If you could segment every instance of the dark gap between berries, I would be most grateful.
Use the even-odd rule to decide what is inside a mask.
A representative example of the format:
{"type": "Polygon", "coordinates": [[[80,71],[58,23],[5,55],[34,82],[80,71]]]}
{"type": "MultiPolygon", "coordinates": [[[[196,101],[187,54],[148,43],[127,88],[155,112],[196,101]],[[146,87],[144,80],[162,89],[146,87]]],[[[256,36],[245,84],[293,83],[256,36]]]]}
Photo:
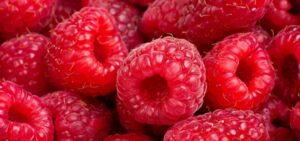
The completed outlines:
{"type": "Polygon", "coordinates": [[[298,2],[296,1],[298,0],[289,0],[290,4],[291,4],[291,8],[289,9],[289,13],[293,14],[294,15],[299,15],[300,13],[300,9],[299,11],[300,6],[298,2]]]}
{"type": "Polygon", "coordinates": [[[298,63],[294,55],[288,55],[288,56],[284,58],[282,66],[282,74],[286,80],[292,84],[295,84],[298,80],[298,76],[299,72],[298,67],[298,63]]]}

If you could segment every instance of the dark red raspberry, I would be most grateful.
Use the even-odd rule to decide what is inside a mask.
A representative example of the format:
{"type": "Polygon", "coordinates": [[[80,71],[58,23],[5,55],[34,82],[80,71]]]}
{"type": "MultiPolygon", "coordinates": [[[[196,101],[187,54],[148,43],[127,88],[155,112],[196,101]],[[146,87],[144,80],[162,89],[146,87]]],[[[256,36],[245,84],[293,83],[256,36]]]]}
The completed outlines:
{"type": "Polygon", "coordinates": [[[251,111],[242,111],[230,109],[224,110],[217,110],[211,113],[208,113],[194,117],[192,117],[177,123],[171,128],[167,132],[164,137],[164,141],[199,141],[203,140],[208,141],[242,141],[240,140],[249,141],[268,141],[269,137],[267,130],[263,122],[262,116],[258,114],[255,114],[251,111]]]}
{"type": "Polygon", "coordinates": [[[141,134],[132,133],[128,133],[126,134],[119,134],[111,135],[105,138],[103,141],[151,141],[153,140],[149,137],[145,135],[141,134]]]}
{"type": "Polygon", "coordinates": [[[178,121],[193,115],[201,106],[203,102],[204,92],[206,91],[205,70],[202,60],[194,45],[183,39],[178,39],[171,37],[164,38],[155,40],[149,43],[144,44],[131,52],[124,62],[118,73],[117,80],[118,99],[121,103],[138,122],[150,124],[157,124],[170,125],[178,121]]]}
{"type": "Polygon", "coordinates": [[[267,28],[275,32],[277,32],[287,26],[290,25],[300,24],[300,16],[299,18],[300,10],[299,12],[300,5],[300,1],[298,0],[272,0],[271,2],[266,9],[266,13],[262,21],[263,25],[267,28]]]}
{"type": "Polygon", "coordinates": [[[126,0],[134,4],[136,4],[142,6],[147,6],[154,2],[154,0],[126,0]]]}
{"type": "Polygon", "coordinates": [[[117,71],[127,54],[127,49],[117,29],[113,24],[113,20],[107,12],[103,9],[92,7],[86,7],[77,12],[67,20],[59,24],[53,31],[51,36],[52,44],[48,50],[46,57],[47,72],[52,83],[54,85],[61,88],[83,93],[84,94],[94,96],[105,95],[115,90],[115,84],[117,71]]]}
{"type": "Polygon", "coordinates": [[[46,53],[46,48],[49,43],[49,39],[40,34],[30,33],[17,38],[14,38],[3,43],[0,47],[0,80],[7,80],[12,81],[20,85],[27,90],[37,95],[41,95],[46,93],[48,89],[48,85],[44,73],[44,65],[43,58],[46,53]]]}
{"type": "Polygon", "coordinates": [[[171,34],[177,37],[185,38],[199,46],[201,48],[205,45],[213,43],[218,40],[233,32],[239,31],[239,30],[253,26],[256,22],[262,18],[265,12],[265,8],[269,1],[270,0],[203,0],[199,1],[195,0],[157,0],[151,4],[144,14],[141,23],[141,30],[151,38],[161,36],[165,34],[171,34]]]}
{"type": "Polygon", "coordinates": [[[55,6],[54,9],[55,9],[53,13],[51,14],[50,21],[46,26],[43,32],[48,35],[51,30],[55,28],[57,24],[67,19],[75,12],[79,10],[80,10],[81,6],[81,0],[56,0],[55,6]]]}
{"type": "Polygon", "coordinates": [[[274,66],[276,70],[278,79],[276,79],[275,87],[274,88],[273,93],[283,100],[286,104],[290,105],[294,105],[298,101],[300,101],[300,94],[299,96],[300,90],[300,50],[299,46],[300,40],[299,36],[300,32],[300,26],[289,26],[277,34],[274,38],[268,50],[271,58],[274,63],[274,66]]]}
{"type": "Polygon", "coordinates": [[[260,103],[264,102],[271,92],[275,81],[275,73],[267,52],[260,44],[255,33],[250,32],[250,33],[235,34],[226,38],[222,41],[216,44],[211,52],[210,52],[205,56],[204,61],[207,70],[206,77],[207,75],[208,90],[206,97],[209,106],[213,108],[219,108],[234,107],[240,109],[251,109],[258,106],[260,103]]]}
{"type": "Polygon", "coordinates": [[[7,82],[0,82],[0,140],[3,141],[53,141],[53,133],[54,129],[52,122],[52,116],[49,110],[42,102],[38,97],[33,95],[12,82],[5,81],[7,82]]]}
{"type": "Polygon", "coordinates": [[[50,15],[52,11],[54,3],[54,0],[27,0],[23,1],[17,0],[1,0],[0,3],[0,37],[7,38],[5,39],[10,38],[28,31],[36,31],[42,28],[41,24],[42,25],[46,22],[50,15]]]}
{"type": "Polygon", "coordinates": [[[289,128],[289,120],[290,110],[288,106],[284,104],[281,100],[276,97],[271,96],[264,104],[263,104],[258,108],[255,111],[260,114],[263,115],[265,122],[264,122],[269,133],[271,141],[284,141],[282,140],[289,141],[293,141],[295,138],[292,132],[289,128]]]}
{"type": "Polygon", "coordinates": [[[52,112],[54,117],[55,131],[55,139],[58,141],[72,140],[73,141],[88,141],[92,140],[95,141],[99,141],[103,139],[103,138],[107,136],[110,130],[111,122],[111,115],[110,111],[106,108],[104,104],[103,104],[98,101],[82,97],[69,92],[59,91],[46,95],[43,99],[52,112]]]}
{"type": "Polygon", "coordinates": [[[298,136],[299,139],[300,137],[300,102],[298,102],[295,107],[293,107],[291,112],[290,119],[290,124],[291,128],[295,131],[298,136]]]}
{"type": "Polygon", "coordinates": [[[138,28],[138,24],[140,23],[141,15],[139,11],[133,6],[127,3],[123,0],[82,0],[83,5],[88,6],[95,6],[105,8],[109,13],[109,14],[113,16],[116,22],[116,25],[121,33],[122,38],[123,40],[126,44],[128,49],[130,50],[136,47],[143,42],[142,36],[140,34],[138,28]]]}

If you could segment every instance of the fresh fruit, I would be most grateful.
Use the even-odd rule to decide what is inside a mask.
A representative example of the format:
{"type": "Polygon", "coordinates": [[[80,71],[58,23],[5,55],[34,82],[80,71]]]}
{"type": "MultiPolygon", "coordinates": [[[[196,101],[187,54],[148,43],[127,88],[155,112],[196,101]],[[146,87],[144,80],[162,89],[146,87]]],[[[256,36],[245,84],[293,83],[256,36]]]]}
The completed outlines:
{"type": "Polygon", "coordinates": [[[156,0],[126,0],[134,4],[136,4],[142,6],[147,6],[154,2],[156,0]]]}
{"type": "Polygon", "coordinates": [[[107,136],[110,130],[111,120],[111,114],[109,110],[100,102],[94,99],[90,99],[82,97],[78,95],[69,92],[59,91],[57,92],[51,93],[45,96],[43,99],[53,114],[54,118],[55,132],[55,140],[60,141],[72,140],[73,141],[99,141],[103,139],[103,138],[107,136]]]}
{"type": "Polygon", "coordinates": [[[109,13],[111,15],[114,17],[115,23],[119,30],[121,34],[122,38],[126,45],[129,50],[130,50],[136,47],[140,44],[142,43],[143,39],[139,32],[138,27],[139,22],[140,24],[141,15],[139,11],[133,6],[127,3],[123,0],[82,0],[83,5],[88,6],[93,6],[105,8],[109,13]]]}
{"type": "Polygon", "coordinates": [[[126,134],[119,134],[111,135],[105,138],[104,141],[151,141],[153,140],[149,137],[145,135],[141,134],[132,133],[128,133],[126,134]]]}
{"type": "Polygon", "coordinates": [[[59,24],[52,32],[51,37],[52,44],[49,48],[45,58],[45,63],[47,66],[47,73],[53,85],[59,88],[81,93],[92,96],[106,95],[115,90],[115,87],[117,71],[127,54],[127,49],[117,29],[113,24],[113,20],[107,12],[106,10],[100,8],[90,7],[86,7],[75,13],[67,20],[59,24]]]}
{"type": "Polygon", "coordinates": [[[49,39],[39,34],[34,33],[30,33],[19,37],[8,40],[0,46],[0,79],[4,81],[6,80],[15,82],[20,85],[25,89],[37,95],[42,95],[46,93],[48,89],[48,86],[46,78],[44,74],[45,68],[44,70],[44,65],[43,58],[46,53],[46,49],[49,43],[49,39]]]}
{"type": "Polygon", "coordinates": [[[167,132],[164,137],[164,141],[190,141],[194,140],[201,141],[199,140],[212,141],[239,141],[243,140],[252,141],[265,141],[269,140],[269,136],[265,126],[261,115],[253,113],[252,111],[244,111],[229,109],[224,110],[219,110],[194,117],[189,118],[184,120],[177,123],[171,128],[167,132]]]}
{"type": "Polygon", "coordinates": [[[298,102],[295,107],[292,108],[290,118],[290,124],[291,128],[295,131],[298,136],[299,139],[300,137],[300,102],[298,102]]]}
{"type": "Polygon", "coordinates": [[[284,29],[277,34],[274,38],[268,50],[268,51],[273,62],[274,67],[277,72],[277,77],[273,93],[283,100],[286,104],[290,105],[294,105],[298,101],[300,101],[300,67],[299,69],[300,63],[300,50],[299,46],[300,40],[299,35],[300,37],[300,26],[289,26],[284,29]]]}
{"type": "Polygon", "coordinates": [[[0,140],[3,141],[53,141],[53,131],[52,116],[49,110],[38,97],[33,95],[29,92],[23,89],[19,86],[12,82],[7,81],[3,82],[0,82],[0,140]]]}
{"type": "Polygon", "coordinates": [[[255,111],[260,114],[263,115],[265,122],[264,122],[267,129],[269,133],[271,141],[284,141],[282,140],[289,141],[294,141],[295,139],[294,133],[291,130],[289,126],[289,122],[290,110],[288,106],[284,104],[281,100],[276,97],[271,96],[265,103],[264,103],[258,108],[255,111]]]}
{"type": "Polygon", "coordinates": [[[168,34],[174,35],[176,37],[184,38],[198,45],[199,49],[205,48],[205,46],[213,43],[221,39],[230,34],[253,26],[256,22],[262,18],[265,13],[265,8],[269,1],[270,0],[238,0],[240,1],[232,0],[202,0],[198,1],[194,0],[155,0],[148,8],[143,15],[141,23],[141,30],[149,37],[159,37],[168,34]]]}
{"type": "Polygon", "coordinates": [[[231,35],[215,45],[211,52],[206,55],[204,59],[204,63],[207,70],[206,77],[207,75],[208,90],[206,95],[206,99],[209,107],[216,108],[223,108],[234,107],[240,109],[251,109],[256,107],[267,99],[272,90],[275,79],[275,73],[267,52],[260,44],[255,33],[250,32],[248,33],[243,33],[231,35]]]}
{"type": "Polygon", "coordinates": [[[202,105],[204,94],[206,90],[205,73],[205,69],[201,58],[194,45],[185,40],[171,37],[165,37],[167,38],[157,39],[149,43],[143,44],[138,48],[129,53],[118,73],[117,80],[118,100],[138,122],[150,124],[171,125],[178,121],[193,115],[202,105]]]}
{"type": "Polygon", "coordinates": [[[53,0],[1,0],[0,3],[0,37],[7,39],[10,38],[17,36],[15,35],[20,35],[29,31],[36,31],[40,30],[45,23],[47,23],[49,17],[53,9],[53,6],[55,1],[53,0]]]}
{"type": "Polygon", "coordinates": [[[277,33],[279,31],[289,25],[291,25],[300,24],[300,16],[299,18],[300,10],[299,12],[300,5],[300,1],[298,0],[272,0],[270,4],[268,5],[266,9],[266,13],[263,19],[262,18],[262,23],[264,26],[265,27],[272,31],[277,33]]]}

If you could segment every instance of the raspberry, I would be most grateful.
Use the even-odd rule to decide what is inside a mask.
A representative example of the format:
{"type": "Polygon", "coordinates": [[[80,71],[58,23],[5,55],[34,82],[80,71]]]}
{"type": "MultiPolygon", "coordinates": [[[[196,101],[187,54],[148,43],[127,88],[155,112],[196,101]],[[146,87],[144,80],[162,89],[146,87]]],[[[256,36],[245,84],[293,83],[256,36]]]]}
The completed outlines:
{"type": "Polygon", "coordinates": [[[33,95],[12,82],[4,81],[6,82],[0,82],[0,140],[3,141],[47,141],[53,141],[53,131],[52,116],[50,112],[47,108],[38,97],[33,95]]]}
{"type": "Polygon", "coordinates": [[[290,105],[294,105],[298,101],[300,101],[300,67],[299,69],[300,63],[300,49],[298,45],[300,42],[299,36],[300,32],[300,26],[289,26],[284,29],[275,36],[268,50],[271,58],[274,63],[274,67],[277,72],[277,77],[273,93],[283,100],[286,104],[290,105]]]}
{"type": "Polygon", "coordinates": [[[206,45],[213,43],[231,33],[253,26],[256,22],[262,18],[265,12],[265,8],[269,1],[270,0],[242,0],[238,1],[234,0],[203,0],[199,1],[191,0],[157,0],[150,5],[142,17],[141,26],[142,31],[151,38],[154,37],[158,37],[165,34],[171,34],[178,37],[187,39],[200,47],[200,50],[206,45]]]}
{"type": "Polygon", "coordinates": [[[295,131],[298,136],[299,139],[300,137],[300,102],[298,102],[295,107],[294,106],[291,112],[290,119],[290,124],[291,128],[295,131]]]}
{"type": "Polygon", "coordinates": [[[110,111],[103,104],[98,101],[93,100],[81,97],[69,92],[59,91],[46,95],[43,99],[52,112],[54,116],[55,132],[55,139],[59,141],[69,140],[76,141],[87,141],[94,140],[96,141],[101,140],[108,135],[109,130],[110,132],[111,115],[110,111]]]}
{"type": "Polygon", "coordinates": [[[115,20],[115,23],[121,33],[122,38],[125,43],[126,44],[128,49],[130,50],[136,47],[143,42],[143,40],[139,32],[138,27],[139,22],[140,24],[141,15],[139,11],[133,6],[127,3],[122,0],[82,0],[83,5],[90,6],[95,6],[105,8],[109,13],[109,14],[113,16],[115,20]]]}
{"type": "Polygon", "coordinates": [[[288,106],[284,104],[281,100],[276,97],[273,97],[273,96],[269,98],[268,101],[263,104],[258,108],[255,111],[260,114],[263,115],[265,122],[264,122],[269,133],[271,141],[280,141],[284,140],[293,141],[293,133],[290,131],[289,126],[289,120],[290,110],[288,106]]]}
{"type": "Polygon", "coordinates": [[[149,137],[145,135],[141,134],[132,133],[128,133],[126,134],[117,134],[109,136],[104,139],[104,141],[151,141],[153,140],[149,137]]]}
{"type": "Polygon", "coordinates": [[[248,31],[250,32],[254,32],[256,36],[257,40],[260,44],[262,48],[267,48],[272,40],[272,38],[262,27],[258,26],[252,28],[248,31]]]}
{"type": "Polygon", "coordinates": [[[0,79],[12,81],[20,85],[25,89],[37,95],[41,95],[46,93],[48,89],[48,86],[46,78],[44,74],[44,69],[43,58],[46,53],[46,47],[49,43],[49,39],[39,34],[34,33],[30,33],[17,38],[12,39],[7,41],[0,46],[0,79]]]}
{"type": "Polygon", "coordinates": [[[140,6],[147,6],[154,2],[154,0],[126,0],[134,4],[136,4],[140,6]]]}
{"type": "Polygon", "coordinates": [[[270,93],[274,85],[275,73],[268,55],[267,51],[262,48],[255,33],[247,33],[235,34],[226,38],[222,41],[216,44],[211,52],[210,52],[205,56],[204,61],[207,70],[206,77],[207,75],[208,90],[206,97],[209,106],[213,108],[219,108],[234,107],[240,109],[251,109],[256,107],[266,99],[270,93]]]}
{"type": "Polygon", "coordinates": [[[251,111],[242,111],[230,109],[224,110],[219,110],[194,117],[189,118],[184,120],[177,123],[171,128],[167,132],[164,137],[164,141],[190,141],[194,140],[201,141],[199,140],[214,141],[239,141],[243,140],[252,141],[267,141],[269,138],[269,136],[265,126],[264,127],[262,116],[258,114],[255,114],[251,111]]]}
{"type": "Polygon", "coordinates": [[[45,60],[47,67],[47,73],[52,84],[60,88],[82,93],[87,95],[94,96],[105,95],[115,90],[115,84],[117,71],[127,54],[127,49],[112,21],[112,19],[104,9],[90,7],[86,7],[77,12],[67,20],[59,24],[53,31],[51,36],[52,44],[49,48],[45,60]]]}
{"type": "Polygon", "coordinates": [[[178,39],[171,37],[167,37],[165,38],[155,40],[149,43],[144,44],[131,52],[124,62],[118,73],[117,80],[118,100],[131,115],[137,121],[143,123],[151,124],[170,125],[178,121],[193,115],[202,105],[204,94],[206,90],[205,73],[205,69],[200,55],[197,51],[194,45],[183,39],[178,39]]]}
{"type": "Polygon", "coordinates": [[[297,0],[273,0],[268,6],[264,17],[262,20],[262,24],[267,28],[273,31],[277,32],[289,25],[300,24],[300,16],[299,18],[300,10],[299,12],[300,4],[300,0],[298,3],[297,0]]]}
{"type": "Polygon", "coordinates": [[[41,25],[47,21],[47,19],[50,15],[53,8],[52,8],[54,4],[54,0],[27,0],[23,1],[17,0],[1,0],[0,3],[0,37],[6,38],[6,39],[10,38],[15,37],[15,35],[21,34],[27,32],[28,30],[32,31],[36,31],[42,28],[41,25]]]}

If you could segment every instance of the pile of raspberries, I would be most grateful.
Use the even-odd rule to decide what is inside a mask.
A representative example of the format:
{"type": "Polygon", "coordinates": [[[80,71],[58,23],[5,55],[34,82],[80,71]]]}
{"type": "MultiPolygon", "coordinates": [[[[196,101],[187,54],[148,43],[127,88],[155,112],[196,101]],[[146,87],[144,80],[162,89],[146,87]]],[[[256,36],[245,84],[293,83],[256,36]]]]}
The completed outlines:
{"type": "Polygon", "coordinates": [[[300,141],[300,0],[0,0],[0,141],[300,141]]]}

